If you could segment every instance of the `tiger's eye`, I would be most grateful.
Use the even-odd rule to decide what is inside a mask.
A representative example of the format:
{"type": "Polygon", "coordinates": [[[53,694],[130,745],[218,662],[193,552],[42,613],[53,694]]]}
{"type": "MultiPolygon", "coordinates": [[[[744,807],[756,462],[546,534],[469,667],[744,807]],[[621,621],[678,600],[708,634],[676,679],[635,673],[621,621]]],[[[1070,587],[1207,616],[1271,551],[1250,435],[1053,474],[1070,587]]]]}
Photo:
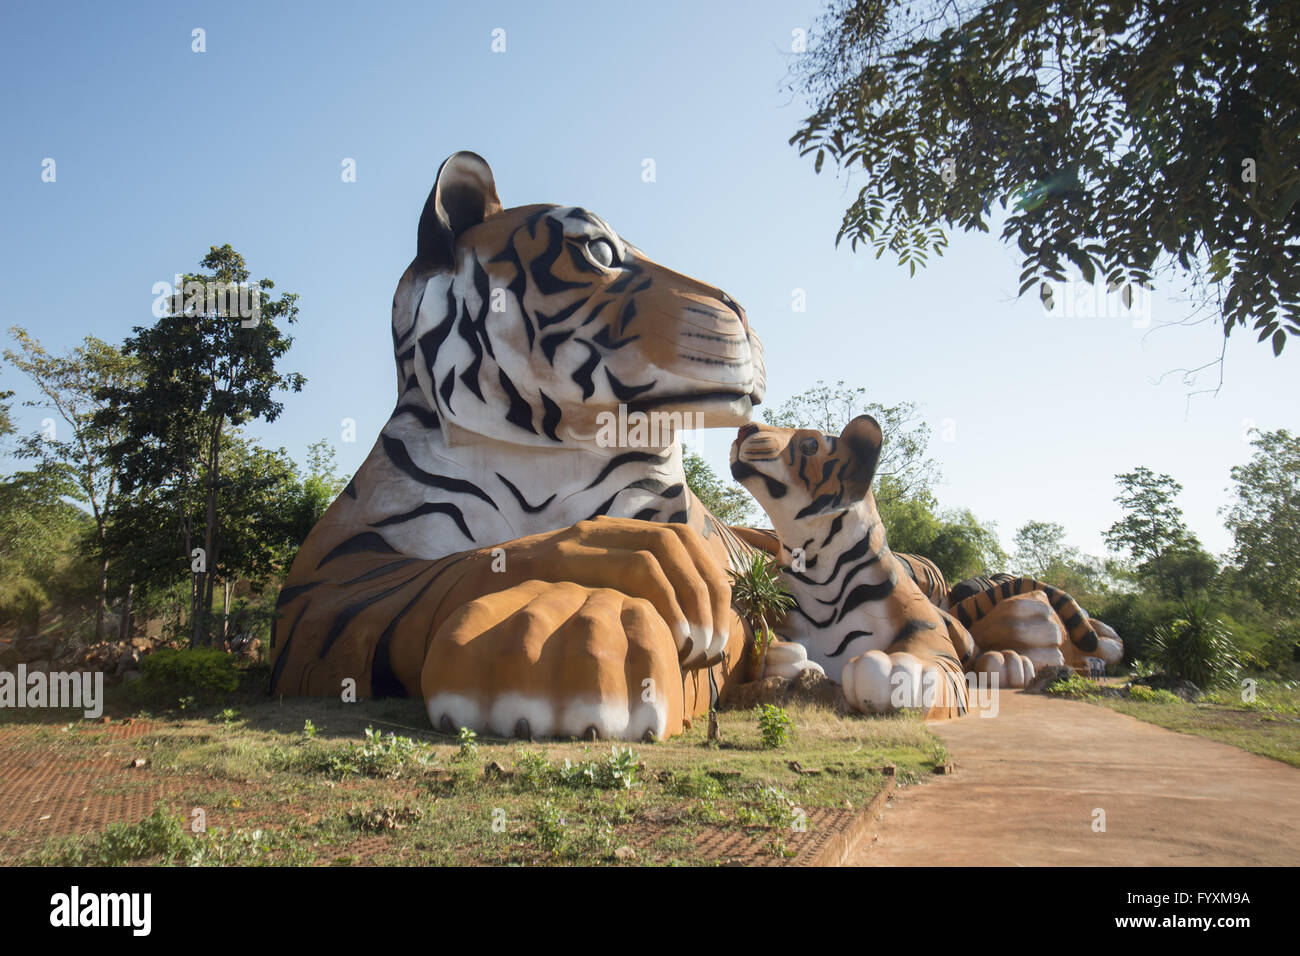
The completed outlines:
{"type": "Polygon", "coordinates": [[[614,250],[612,245],[607,239],[596,239],[588,241],[588,250],[592,258],[597,262],[606,267],[612,266],[614,259],[614,250]]]}
{"type": "Polygon", "coordinates": [[[806,455],[813,455],[819,450],[819,443],[817,439],[809,437],[802,440],[800,444],[800,451],[806,455]]]}

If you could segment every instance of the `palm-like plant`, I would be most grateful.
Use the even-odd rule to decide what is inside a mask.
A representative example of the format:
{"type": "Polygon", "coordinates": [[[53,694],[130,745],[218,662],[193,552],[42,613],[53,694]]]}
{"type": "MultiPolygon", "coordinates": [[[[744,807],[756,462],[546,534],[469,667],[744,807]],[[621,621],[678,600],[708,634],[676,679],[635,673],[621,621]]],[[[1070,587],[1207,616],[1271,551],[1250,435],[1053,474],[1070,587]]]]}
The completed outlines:
{"type": "Polygon", "coordinates": [[[778,566],[766,555],[757,551],[740,571],[728,570],[732,583],[732,600],[738,611],[750,626],[754,636],[753,653],[758,662],[758,678],[762,679],[765,672],[767,650],[773,638],[771,626],[784,618],[786,611],[795,606],[795,600],[780,580],[778,566]]]}

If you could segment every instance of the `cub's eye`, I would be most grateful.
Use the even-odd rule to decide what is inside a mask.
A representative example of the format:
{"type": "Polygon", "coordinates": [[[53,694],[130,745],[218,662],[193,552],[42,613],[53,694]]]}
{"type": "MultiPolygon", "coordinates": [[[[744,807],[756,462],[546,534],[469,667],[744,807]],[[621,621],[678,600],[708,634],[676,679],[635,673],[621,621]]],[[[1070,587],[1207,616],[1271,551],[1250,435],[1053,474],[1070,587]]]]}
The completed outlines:
{"type": "Polygon", "coordinates": [[[600,238],[587,241],[587,250],[592,259],[603,266],[608,267],[613,266],[615,259],[615,251],[611,242],[606,239],[600,238]]]}
{"type": "Polygon", "coordinates": [[[799,447],[801,452],[805,455],[814,455],[819,449],[819,443],[817,438],[809,437],[802,440],[799,447]]]}

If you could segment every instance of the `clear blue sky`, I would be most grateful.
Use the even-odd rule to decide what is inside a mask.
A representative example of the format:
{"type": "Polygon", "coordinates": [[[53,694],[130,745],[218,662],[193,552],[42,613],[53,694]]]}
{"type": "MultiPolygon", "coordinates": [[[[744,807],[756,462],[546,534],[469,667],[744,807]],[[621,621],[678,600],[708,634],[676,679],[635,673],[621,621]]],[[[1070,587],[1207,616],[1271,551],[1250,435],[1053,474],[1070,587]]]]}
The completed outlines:
{"type": "MultiPolygon", "coordinates": [[[[328,436],[348,473],[361,461],[393,405],[394,377],[388,328],[392,290],[413,253],[416,221],[440,160],[456,149],[474,149],[492,163],[504,204],[583,204],[663,264],[718,284],[744,305],[766,344],[770,402],[778,403],[821,378],[865,385],[880,402],[917,401],[936,434],[931,450],[945,472],[939,500],[996,522],[1005,544],[1026,519],[1057,520],[1084,551],[1103,553],[1100,532],[1118,516],[1113,475],[1141,464],[1177,477],[1190,527],[1217,553],[1230,544],[1218,516],[1233,465],[1249,458],[1244,426],[1296,428],[1296,354],[1276,360],[1248,334],[1233,337],[1221,394],[1187,401],[1188,388],[1168,370],[1201,365],[1218,354],[1219,334],[1213,326],[1158,328],[1185,315],[1168,288],[1154,294],[1152,329],[1134,328],[1129,318],[1047,318],[1033,295],[1017,302],[1017,256],[988,236],[955,237],[946,256],[912,278],[893,263],[833,246],[840,215],[857,186],[803,161],[787,143],[806,109],[784,91],[792,29],[811,27],[821,3],[274,3],[6,4],[0,19],[4,144],[0,156],[0,286],[9,325],[21,323],[58,351],[91,334],[116,343],[151,317],[152,285],[195,266],[210,245],[230,242],[254,271],[301,295],[301,320],[287,365],[310,380],[275,423],[251,429],[257,439],[301,457],[310,441],[328,436]],[[357,420],[356,444],[338,444],[343,418],[357,420]],[[341,182],[343,159],[356,159],[357,183],[341,182]],[[207,52],[191,52],[191,30],[205,29],[207,52]],[[506,30],[506,53],[491,52],[492,30],[506,30]],[[57,182],[40,181],[45,157],[57,162],[57,182]],[[642,159],[656,160],[657,182],[642,182],[642,159]],[[791,311],[794,288],[806,289],[807,312],[791,311]]],[[[723,474],[732,431],[702,433],[695,443],[723,474]]],[[[0,383],[28,399],[32,389],[6,369],[0,383]]],[[[17,408],[22,425],[35,428],[41,413],[17,408]]]]}

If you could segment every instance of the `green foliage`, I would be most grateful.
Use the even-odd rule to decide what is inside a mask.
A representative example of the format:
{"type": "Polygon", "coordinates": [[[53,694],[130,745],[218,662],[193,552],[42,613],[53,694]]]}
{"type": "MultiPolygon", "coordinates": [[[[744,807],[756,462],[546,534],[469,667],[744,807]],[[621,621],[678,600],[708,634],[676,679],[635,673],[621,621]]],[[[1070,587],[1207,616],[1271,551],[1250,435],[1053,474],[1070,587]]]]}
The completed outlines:
{"type": "Polygon", "coordinates": [[[43,467],[35,471],[24,471],[0,480],[0,624],[17,623],[31,631],[37,631],[41,610],[55,603],[74,602],[93,597],[95,576],[86,542],[95,527],[92,518],[60,497],[71,490],[63,467],[43,467]]]}
{"type": "Polygon", "coordinates": [[[237,690],[238,682],[234,657],[222,651],[209,648],[177,649],[161,648],[143,657],[140,666],[142,678],[129,686],[142,702],[165,706],[174,705],[183,697],[190,698],[197,704],[210,704],[237,690]]]}
{"type": "Polygon", "coordinates": [[[763,747],[771,749],[782,748],[787,744],[794,724],[784,709],[778,706],[770,704],[760,704],[758,708],[758,725],[763,747]]]}
{"type": "Polygon", "coordinates": [[[102,394],[103,389],[125,390],[134,387],[138,378],[137,363],[117,348],[89,335],[83,343],[61,356],[53,356],[23,328],[16,326],[10,328],[19,350],[6,349],[4,357],[35,384],[42,398],[24,404],[39,409],[49,417],[50,430],[26,436],[19,443],[16,457],[40,461],[40,470],[57,471],[67,482],[62,494],[78,503],[91,516],[93,534],[87,533],[84,547],[98,557],[95,597],[96,607],[95,640],[104,639],[108,590],[107,567],[109,560],[106,538],[109,518],[120,497],[118,482],[119,467],[111,454],[111,447],[123,437],[120,425],[102,422],[97,414],[106,407],[102,394]]]}
{"type": "Polygon", "coordinates": [[[424,818],[424,811],[417,806],[383,806],[349,810],[346,816],[350,828],[366,832],[382,832],[402,829],[411,824],[417,823],[424,818]]]}
{"type": "MultiPolygon", "coordinates": [[[[256,564],[260,549],[248,547],[245,537],[263,531],[260,522],[222,525],[223,511],[233,504],[220,502],[222,488],[229,485],[221,457],[234,429],[252,420],[275,421],[284,406],[275,397],[280,390],[300,391],[305,381],[300,374],[281,372],[276,365],[293,343],[282,328],[297,321],[297,297],[289,293],[271,301],[272,280],[252,281],[243,257],[228,245],[212,247],[200,265],[211,272],[183,276],[183,284],[200,283],[203,288],[250,286],[258,289],[260,306],[255,321],[247,323],[213,295],[168,303],[167,313],[150,327],[135,327],[122,352],[137,361],[139,385],[103,387],[96,395],[105,405],[94,415],[95,426],[120,434],[108,456],[118,466],[123,493],[149,498],[148,505],[119,515],[118,537],[164,542],[185,567],[193,548],[203,547],[206,568],[195,572],[190,640],[197,645],[209,641],[199,613],[211,607],[214,582],[231,563],[222,554],[256,564]],[[139,518],[144,525],[134,529],[120,519],[139,518]],[[159,536],[160,529],[171,529],[170,536],[159,536]]],[[[259,476],[257,466],[276,462],[253,462],[241,478],[254,491],[263,487],[262,478],[283,484],[284,474],[259,476]]],[[[167,564],[157,555],[146,566],[160,571],[167,564]]]]}
{"type": "Polygon", "coordinates": [[[305,738],[310,740],[315,738],[318,732],[317,728],[311,720],[307,718],[304,722],[302,733],[305,738]]]}
{"type": "Polygon", "coordinates": [[[1067,678],[1053,682],[1045,688],[1045,693],[1056,696],[1079,698],[1095,696],[1099,694],[1099,687],[1096,682],[1077,674],[1072,674],[1067,678]]]}
{"type": "Polygon", "coordinates": [[[780,788],[773,786],[767,786],[755,789],[753,801],[738,808],[737,818],[741,825],[783,829],[792,826],[796,818],[796,803],[780,788]]]}
{"type": "Polygon", "coordinates": [[[672,773],[664,783],[664,792],[674,796],[700,799],[707,801],[719,799],[723,794],[723,789],[718,780],[699,767],[687,771],[672,773]]]}
{"type": "Polygon", "coordinates": [[[632,749],[613,746],[610,753],[599,758],[576,762],[566,759],[563,766],[557,769],[556,778],[559,783],[572,788],[583,789],[614,790],[630,789],[636,785],[639,759],[632,749]]]}
{"type": "Polygon", "coordinates": [[[477,735],[473,730],[467,727],[461,727],[457,733],[458,751],[457,758],[463,760],[471,760],[475,758],[478,752],[477,735]]]}
{"type": "Polygon", "coordinates": [[[56,842],[32,861],[43,866],[93,866],[100,867],[121,866],[140,860],[160,858],[165,862],[183,862],[187,860],[194,841],[186,831],[181,816],[160,805],[147,817],[133,824],[111,823],[96,837],[76,837],[56,842]]]}
{"type": "Polygon", "coordinates": [[[1253,431],[1252,446],[1255,450],[1249,463],[1233,467],[1234,500],[1226,510],[1225,523],[1234,536],[1233,558],[1243,583],[1264,606],[1284,616],[1300,616],[1300,438],[1283,429],[1270,432],[1253,431]]]}
{"type": "Polygon", "coordinates": [[[1157,627],[1150,648],[1153,657],[1165,674],[1177,679],[1190,681],[1203,689],[1222,685],[1235,679],[1240,668],[1237,649],[1222,621],[1211,615],[1203,605],[1192,604],[1186,607],[1182,618],[1157,627]]]}
{"type": "Polygon", "coordinates": [[[349,741],[345,748],[328,762],[327,769],[331,775],[342,777],[359,775],[387,779],[397,779],[422,773],[433,760],[430,747],[407,737],[379,731],[367,726],[363,741],[349,741]]]}
{"type": "Polygon", "coordinates": [[[1031,520],[1018,529],[1013,540],[1016,568],[1020,573],[1044,580],[1049,570],[1077,557],[1077,550],[1065,545],[1065,528],[1058,523],[1031,520]]]}
{"type": "Polygon", "coordinates": [[[1151,649],[1157,627],[1175,620],[1182,614],[1179,603],[1137,590],[1113,593],[1097,606],[1089,609],[1090,613],[1114,628],[1124,641],[1126,658],[1130,660],[1138,659],[1149,660],[1153,657],[1151,649]]]}
{"type": "Polygon", "coordinates": [[[735,482],[726,482],[717,475],[701,455],[683,447],[683,464],[687,485],[705,507],[724,524],[742,526],[752,521],[755,516],[754,502],[746,491],[735,482]]]}
{"type": "Polygon", "coordinates": [[[1005,566],[1006,556],[998,541],[994,524],[981,522],[968,510],[936,512],[936,501],[926,495],[908,498],[892,496],[885,505],[877,498],[878,511],[885,526],[890,549],[897,552],[922,555],[934,561],[950,583],[988,573],[1005,566]]]}
{"type": "Polygon", "coordinates": [[[1300,332],[1300,277],[1292,247],[1300,231],[1300,150],[1291,105],[1300,102],[1300,11],[1295,4],[1264,2],[1195,5],[1166,0],[1098,6],[1081,0],[1029,0],[1013,5],[986,0],[961,5],[897,0],[833,0],[808,52],[796,65],[796,86],[809,95],[814,110],[790,140],[820,173],[826,158],[865,180],[836,237],[894,255],[912,271],[946,248],[950,230],[989,232],[995,202],[1008,211],[1000,238],[1020,250],[1020,294],[1047,280],[1063,281],[1072,267],[1089,283],[1150,283],[1161,271],[1190,279],[1194,299],[1217,305],[1225,335],[1235,326],[1252,326],[1279,353],[1289,333],[1300,332]]]}
{"type": "Polygon", "coordinates": [[[766,554],[755,552],[750,557],[749,563],[738,572],[728,568],[728,573],[732,580],[732,600],[735,607],[750,625],[753,633],[753,651],[759,662],[759,677],[764,674],[767,650],[773,638],[770,625],[780,622],[790,608],[795,607],[795,600],[781,581],[776,563],[766,554]]]}
{"type": "Polygon", "coordinates": [[[1128,688],[1129,698],[1134,701],[1159,704],[1173,704],[1182,703],[1182,699],[1168,690],[1159,689],[1135,684],[1128,688]]]}
{"type": "Polygon", "coordinates": [[[1136,564],[1140,578],[1146,581],[1164,598],[1184,599],[1204,591],[1214,579],[1218,566],[1188,530],[1175,500],[1182,486],[1169,475],[1157,475],[1146,467],[1138,467],[1134,471],[1116,476],[1121,489],[1115,500],[1124,511],[1124,516],[1103,533],[1108,546],[1117,552],[1126,552],[1136,564]]]}

